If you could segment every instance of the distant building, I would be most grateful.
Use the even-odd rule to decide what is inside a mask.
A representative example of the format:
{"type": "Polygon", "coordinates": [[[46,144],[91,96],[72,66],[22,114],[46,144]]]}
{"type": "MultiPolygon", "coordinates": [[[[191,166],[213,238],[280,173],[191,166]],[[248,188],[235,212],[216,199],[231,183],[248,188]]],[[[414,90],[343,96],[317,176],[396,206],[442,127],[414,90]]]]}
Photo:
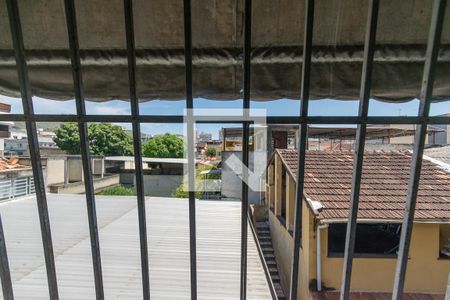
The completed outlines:
{"type": "MultiPolygon", "coordinates": [[[[28,143],[27,134],[26,130],[12,126],[9,138],[4,140],[4,155],[9,156],[29,156],[29,150],[28,143]]],[[[37,128],[37,134],[38,140],[41,153],[41,156],[63,155],[67,153],[60,149],[54,141],[56,134],[51,131],[47,131],[42,128],[37,128]]]]}
{"type": "MultiPolygon", "coordinates": [[[[29,147],[27,138],[22,136],[21,139],[10,138],[4,140],[5,148],[4,155],[9,156],[29,156],[29,147]]],[[[42,136],[38,135],[38,139],[39,145],[41,151],[41,155],[45,156],[54,155],[62,155],[66,153],[60,149],[54,141],[52,137],[48,136],[42,136]]]]}
{"type": "MultiPolygon", "coordinates": [[[[10,137],[11,133],[11,128],[14,123],[5,121],[0,121],[0,156],[1,158],[4,154],[4,140],[10,137]]],[[[10,104],[0,103],[0,114],[6,114],[11,112],[11,108],[10,104]]]]}
{"type": "Polygon", "coordinates": [[[212,134],[207,132],[197,132],[197,141],[205,142],[213,140],[212,139],[212,134]]]}
{"type": "Polygon", "coordinates": [[[28,156],[29,154],[28,141],[26,137],[25,138],[19,139],[7,139],[4,141],[5,147],[4,155],[7,156],[28,156]]]}
{"type": "Polygon", "coordinates": [[[141,143],[143,144],[147,143],[150,139],[152,139],[153,136],[150,134],[145,133],[141,133],[141,143]]]}
{"type": "MultiPolygon", "coordinates": [[[[429,128],[430,127],[442,130],[428,135],[428,140],[429,144],[436,145],[449,145],[450,143],[450,125],[448,124],[442,124],[438,125],[429,125],[429,128]]],[[[440,117],[450,117],[450,114],[442,114],[444,115],[440,115],[440,117]]]]}

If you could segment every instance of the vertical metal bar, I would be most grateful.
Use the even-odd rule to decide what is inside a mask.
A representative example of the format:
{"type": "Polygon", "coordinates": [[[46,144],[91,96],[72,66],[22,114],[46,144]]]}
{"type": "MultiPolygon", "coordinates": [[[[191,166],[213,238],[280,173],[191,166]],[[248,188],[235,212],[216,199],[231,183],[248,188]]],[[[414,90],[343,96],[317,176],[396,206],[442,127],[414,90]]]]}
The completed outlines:
{"type": "MultiPolygon", "coordinates": [[[[308,127],[307,123],[302,123],[300,127],[300,136],[297,166],[297,180],[295,204],[294,219],[294,244],[292,256],[292,261],[290,281],[290,289],[289,296],[291,300],[297,300],[299,264],[299,259],[302,235],[302,209],[304,184],[305,156],[308,140],[307,132],[308,127]]],[[[302,76],[301,89],[301,118],[306,118],[308,115],[309,93],[310,87],[311,60],[313,37],[314,13],[314,0],[305,0],[305,21],[303,51],[302,76]]]]}
{"type": "Polygon", "coordinates": [[[244,79],[243,96],[243,115],[245,119],[243,123],[242,161],[243,163],[242,173],[243,181],[242,179],[241,214],[241,261],[240,284],[240,299],[245,300],[247,293],[247,251],[248,229],[248,185],[249,147],[249,121],[246,121],[249,115],[250,103],[251,79],[251,52],[252,48],[251,44],[252,24],[252,0],[245,0],[244,15],[244,66],[243,75],[244,79]]]}
{"type": "Polygon", "coordinates": [[[363,164],[367,122],[368,111],[370,99],[370,94],[372,79],[373,62],[376,40],[376,34],[378,18],[379,0],[371,0],[369,6],[367,21],[361,82],[359,108],[359,115],[362,119],[362,123],[358,125],[356,135],[352,180],[352,186],[350,198],[349,214],[346,233],[343,270],[340,299],[348,299],[349,297],[352,269],[352,265],[354,254],[354,248],[355,242],[360,191],[363,164]]]}
{"type": "Polygon", "coordinates": [[[450,299],[450,273],[448,277],[446,292],[445,297],[445,299],[450,299]]]}
{"type": "Polygon", "coordinates": [[[132,0],[124,0],[124,5],[126,33],[128,65],[129,83],[129,91],[131,108],[133,137],[135,170],[136,174],[136,186],[138,213],[140,239],[141,263],[143,299],[147,300],[150,299],[150,284],[149,273],[148,250],[147,236],[146,217],[145,195],[143,178],[142,163],[141,137],[140,124],[138,120],[139,112],[139,102],[136,89],[136,63],[135,50],[134,27],[132,0]]]}
{"type": "MultiPolygon", "coordinates": [[[[89,141],[87,129],[87,124],[83,121],[79,119],[78,123],[80,138],[80,146],[83,169],[88,218],[90,235],[91,251],[93,263],[93,268],[95,284],[96,299],[104,299],[104,294],[102,272],[101,258],[99,241],[94,188],[91,162],[89,150],[89,141]]],[[[82,116],[86,115],[81,68],[78,39],[75,5],[73,0],[65,0],[65,9],[71,59],[73,80],[77,115],[82,116]]]]}
{"type": "Polygon", "coordinates": [[[14,299],[12,283],[11,276],[8,259],[6,244],[2,222],[1,215],[0,216],[0,274],[3,296],[4,300],[12,300],[14,299]]]}
{"type": "MultiPolygon", "coordinates": [[[[194,160],[192,156],[193,142],[193,125],[191,121],[187,123],[188,146],[187,154],[189,163],[188,170],[188,178],[189,216],[190,240],[190,272],[191,294],[191,300],[197,300],[197,267],[196,244],[196,216],[194,182],[194,174],[195,170],[193,170],[191,165],[194,160]]],[[[192,43],[191,20],[191,0],[183,0],[184,8],[184,27],[185,49],[185,70],[186,106],[188,114],[192,114],[193,104],[193,93],[192,70],[192,43]]]]}
{"type": "Polygon", "coordinates": [[[414,217],[422,163],[425,140],[427,132],[427,119],[429,114],[435,76],[435,71],[446,7],[447,0],[435,0],[432,15],[430,30],[427,47],[420,100],[419,112],[422,122],[417,126],[409,181],[408,186],[405,211],[402,227],[399,245],[399,253],[397,263],[392,299],[402,299],[403,297],[405,278],[414,217]]]}
{"type": "Polygon", "coordinates": [[[31,161],[35,185],[37,203],[45,261],[50,299],[55,300],[59,299],[56,273],[50,223],[45,188],[44,178],[40,156],[40,152],[35,121],[29,120],[34,113],[30,83],[29,82],[27,65],[25,55],[24,45],[18,5],[16,0],[7,0],[8,15],[16,60],[18,76],[23,108],[26,121],[25,121],[31,161]]]}

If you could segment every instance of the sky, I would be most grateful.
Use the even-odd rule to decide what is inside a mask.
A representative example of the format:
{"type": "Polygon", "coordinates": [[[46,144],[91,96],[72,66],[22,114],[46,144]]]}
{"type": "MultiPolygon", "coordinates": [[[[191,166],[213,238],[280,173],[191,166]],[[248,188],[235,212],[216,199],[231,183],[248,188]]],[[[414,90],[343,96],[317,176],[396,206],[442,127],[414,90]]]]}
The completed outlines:
{"type": "MultiPolygon", "coordinates": [[[[344,101],[326,99],[309,101],[309,116],[356,116],[358,112],[358,101],[344,101]]],[[[419,103],[417,99],[402,103],[388,103],[371,99],[369,106],[369,116],[417,116],[419,103]]],[[[257,102],[251,101],[251,108],[266,109],[268,116],[298,116],[300,111],[300,101],[294,100],[282,99],[273,101],[257,102]]],[[[140,115],[182,115],[185,107],[185,101],[170,101],[154,100],[140,104],[140,115]]],[[[129,102],[117,100],[100,103],[86,101],[86,113],[94,115],[126,115],[131,113],[129,102]]],[[[75,114],[75,104],[74,100],[60,102],[34,97],[33,102],[36,114],[75,114]]],[[[226,101],[217,101],[198,98],[194,100],[194,108],[237,109],[242,108],[242,100],[226,101]]],[[[183,130],[182,124],[152,124],[141,124],[142,132],[154,135],[168,132],[182,134],[183,130]]],[[[450,101],[431,104],[430,115],[438,115],[450,112],[450,101]]],[[[11,104],[13,113],[19,114],[23,112],[20,98],[0,97],[0,102],[11,104]]],[[[218,139],[218,132],[223,125],[217,124],[203,124],[197,126],[197,130],[212,133],[214,139],[218,139]]],[[[131,124],[118,124],[130,129],[131,124]]]]}

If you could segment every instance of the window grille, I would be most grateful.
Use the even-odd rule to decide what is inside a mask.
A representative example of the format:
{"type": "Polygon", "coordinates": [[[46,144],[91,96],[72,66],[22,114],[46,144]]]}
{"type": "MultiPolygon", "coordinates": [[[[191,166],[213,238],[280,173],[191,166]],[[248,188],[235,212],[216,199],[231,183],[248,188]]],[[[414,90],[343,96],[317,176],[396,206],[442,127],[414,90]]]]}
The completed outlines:
{"type": "MultiPolygon", "coordinates": [[[[356,146],[350,202],[349,218],[346,235],[341,299],[348,299],[351,281],[360,186],[364,152],[365,132],[367,124],[416,124],[417,128],[404,217],[400,238],[400,247],[393,291],[393,299],[402,299],[408,255],[421,168],[427,124],[450,124],[450,117],[429,117],[436,63],[447,0],[435,0],[428,39],[423,75],[419,115],[414,117],[368,117],[368,106],[371,87],[373,62],[379,5],[380,0],[370,0],[367,22],[358,116],[352,117],[308,117],[314,14],[314,0],[305,0],[305,24],[301,88],[301,116],[268,116],[267,124],[296,124],[300,126],[299,152],[294,229],[294,247],[292,255],[290,294],[290,300],[297,300],[298,276],[303,266],[299,265],[299,253],[301,246],[301,223],[305,165],[304,160],[307,143],[307,125],[312,124],[357,124],[356,146]]],[[[17,0],[6,0],[24,114],[0,114],[0,120],[25,122],[29,143],[34,182],[32,190],[36,193],[50,299],[59,299],[52,240],[36,126],[36,122],[78,122],[84,175],[96,294],[97,299],[104,299],[100,250],[91,164],[87,135],[87,122],[126,122],[132,124],[133,133],[141,259],[143,299],[150,299],[150,287],[147,236],[144,195],[140,133],[140,123],[183,123],[183,116],[140,115],[136,87],[136,60],[134,38],[132,0],[124,0],[125,30],[126,34],[131,115],[87,115],[85,108],[74,0],[64,0],[76,104],[76,115],[38,115],[34,113],[17,0]]],[[[244,64],[243,110],[250,109],[251,71],[252,0],[245,0],[244,31],[244,64]]],[[[192,59],[191,0],[184,0],[185,71],[186,87],[186,109],[193,109],[192,78],[192,59]]],[[[243,180],[242,188],[240,299],[246,299],[247,269],[248,187],[243,180]]],[[[197,299],[196,223],[195,216],[195,193],[189,191],[190,261],[191,299],[197,299]]],[[[2,226],[0,218],[0,271],[4,299],[14,299],[2,226]]],[[[243,163],[248,166],[249,154],[249,121],[242,121],[243,131],[243,163]]]]}

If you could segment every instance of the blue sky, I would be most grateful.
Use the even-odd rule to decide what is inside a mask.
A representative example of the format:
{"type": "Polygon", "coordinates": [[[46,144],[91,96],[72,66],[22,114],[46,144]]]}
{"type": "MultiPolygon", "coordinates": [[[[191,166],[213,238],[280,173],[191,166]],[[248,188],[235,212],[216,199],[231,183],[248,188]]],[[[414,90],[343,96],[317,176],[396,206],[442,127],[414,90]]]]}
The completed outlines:
{"type": "MultiPolygon", "coordinates": [[[[309,109],[309,115],[314,116],[354,116],[358,114],[358,101],[342,101],[326,99],[310,101],[309,109]]],[[[397,116],[402,115],[413,116],[417,115],[418,109],[418,99],[403,103],[389,103],[371,100],[369,107],[369,115],[374,116],[397,116]]],[[[143,115],[170,115],[177,114],[182,115],[185,107],[185,101],[169,101],[154,100],[140,104],[140,113],[143,115]]],[[[295,116],[299,114],[300,101],[294,100],[283,99],[281,100],[262,102],[251,102],[251,108],[267,109],[267,114],[273,116],[282,115],[295,116]]],[[[75,104],[73,100],[60,102],[35,97],[33,100],[36,114],[75,114],[75,104]]],[[[87,101],[86,106],[87,114],[97,114],[102,115],[106,114],[117,115],[130,114],[130,106],[128,102],[116,100],[111,102],[98,103],[87,101]]],[[[194,100],[194,108],[212,108],[216,109],[237,108],[242,108],[242,100],[228,101],[216,101],[198,98],[194,100]]],[[[183,133],[183,128],[182,124],[142,124],[142,131],[146,133],[155,134],[160,134],[168,132],[175,133],[183,133]]],[[[436,115],[450,113],[450,101],[432,104],[430,115],[436,115]]],[[[12,105],[12,113],[23,113],[20,99],[0,96],[0,102],[8,103],[12,105]]],[[[218,132],[222,125],[214,124],[197,125],[197,130],[211,132],[214,138],[218,138],[218,132]]],[[[129,124],[120,124],[126,127],[130,127],[129,124]]]]}

